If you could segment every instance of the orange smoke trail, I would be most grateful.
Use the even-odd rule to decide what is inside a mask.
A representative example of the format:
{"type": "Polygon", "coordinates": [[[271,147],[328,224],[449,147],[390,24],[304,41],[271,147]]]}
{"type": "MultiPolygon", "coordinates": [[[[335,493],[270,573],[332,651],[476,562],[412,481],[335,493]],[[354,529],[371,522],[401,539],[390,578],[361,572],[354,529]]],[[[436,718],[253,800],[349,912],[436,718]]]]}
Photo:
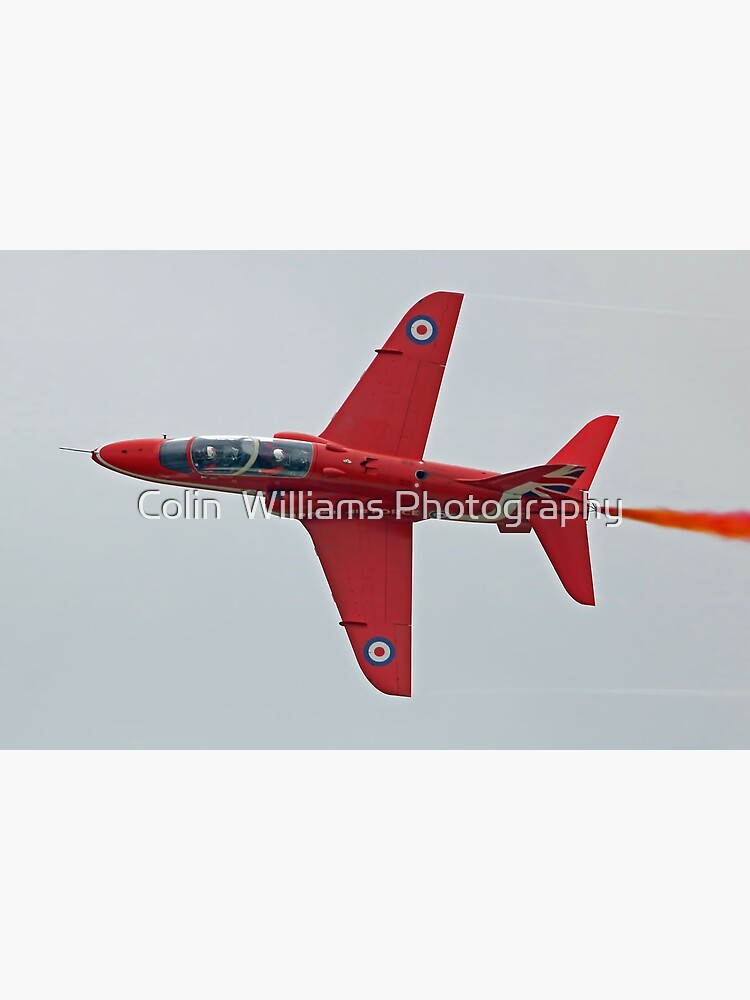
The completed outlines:
{"type": "Polygon", "coordinates": [[[645,509],[623,508],[621,513],[623,517],[664,527],[715,534],[728,538],[750,541],[750,511],[738,511],[722,513],[714,512],[685,512],[667,509],[645,509]]]}

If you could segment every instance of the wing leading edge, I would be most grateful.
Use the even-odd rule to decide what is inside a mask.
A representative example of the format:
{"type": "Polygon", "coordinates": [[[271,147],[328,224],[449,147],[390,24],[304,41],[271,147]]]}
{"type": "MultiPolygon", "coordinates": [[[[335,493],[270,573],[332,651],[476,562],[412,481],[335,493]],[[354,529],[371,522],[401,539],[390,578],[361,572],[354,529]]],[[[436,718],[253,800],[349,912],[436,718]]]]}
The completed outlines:
{"type": "Polygon", "coordinates": [[[435,292],[420,300],[407,312],[320,436],[352,448],[420,460],[423,454],[463,298],[461,293],[435,292]]]}
{"type": "Polygon", "coordinates": [[[385,694],[409,697],[411,693],[412,546],[413,524],[407,520],[385,517],[379,520],[342,519],[301,521],[311,536],[360,668],[372,685],[385,694]]]}

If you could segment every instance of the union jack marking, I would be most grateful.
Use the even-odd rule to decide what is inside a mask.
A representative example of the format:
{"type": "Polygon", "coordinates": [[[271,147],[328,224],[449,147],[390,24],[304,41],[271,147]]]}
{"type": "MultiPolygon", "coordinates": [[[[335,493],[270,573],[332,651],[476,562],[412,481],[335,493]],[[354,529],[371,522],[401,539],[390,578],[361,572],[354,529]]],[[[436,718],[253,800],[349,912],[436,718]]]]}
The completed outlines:
{"type": "Polygon", "coordinates": [[[584,473],[584,468],[569,465],[543,476],[543,482],[533,483],[533,488],[523,493],[523,497],[535,497],[543,499],[552,499],[555,495],[560,496],[568,493],[575,485],[577,480],[584,473]]]}

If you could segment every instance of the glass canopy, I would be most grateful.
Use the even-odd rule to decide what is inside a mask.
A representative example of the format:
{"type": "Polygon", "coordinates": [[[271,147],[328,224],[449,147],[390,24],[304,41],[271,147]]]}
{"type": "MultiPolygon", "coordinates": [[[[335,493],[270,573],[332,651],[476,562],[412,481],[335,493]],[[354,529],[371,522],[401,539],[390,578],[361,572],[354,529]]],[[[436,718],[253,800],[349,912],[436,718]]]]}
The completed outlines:
{"type": "Polygon", "coordinates": [[[312,463],[313,447],[312,443],[275,439],[246,437],[213,436],[165,441],[160,450],[160,461],[162,465],[175,471],[191,473],[195,469],[199,474],[215,476],[227,475],[236,476],[304,477],[308,472],[312,463]],[[188,444],[191,465],[188,461],[188,444]]]}

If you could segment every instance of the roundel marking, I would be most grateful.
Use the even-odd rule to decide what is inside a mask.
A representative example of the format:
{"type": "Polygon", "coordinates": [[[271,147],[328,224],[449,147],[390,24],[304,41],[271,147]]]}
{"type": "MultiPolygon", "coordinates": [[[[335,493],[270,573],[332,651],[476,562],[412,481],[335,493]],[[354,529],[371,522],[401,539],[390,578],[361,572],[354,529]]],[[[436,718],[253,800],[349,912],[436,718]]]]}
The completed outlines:
{"type": "Polygon", "coordinates": [[[410,318],[406,325],[406,332],[409,339],[418,344],[424,344],[431,343],[437,337],[438,331],[437,323],[430,317],[425,315],[421,315],[410,318]]]}
{"type": "Polygon", "coordinates": [[[376,637],[367,641],[364,647],[364,655],[367,662],[372,665],[378,667],[386,666],[393,660],[396,654],[395,646],[390,640],[380,637],[376,637]]]}

